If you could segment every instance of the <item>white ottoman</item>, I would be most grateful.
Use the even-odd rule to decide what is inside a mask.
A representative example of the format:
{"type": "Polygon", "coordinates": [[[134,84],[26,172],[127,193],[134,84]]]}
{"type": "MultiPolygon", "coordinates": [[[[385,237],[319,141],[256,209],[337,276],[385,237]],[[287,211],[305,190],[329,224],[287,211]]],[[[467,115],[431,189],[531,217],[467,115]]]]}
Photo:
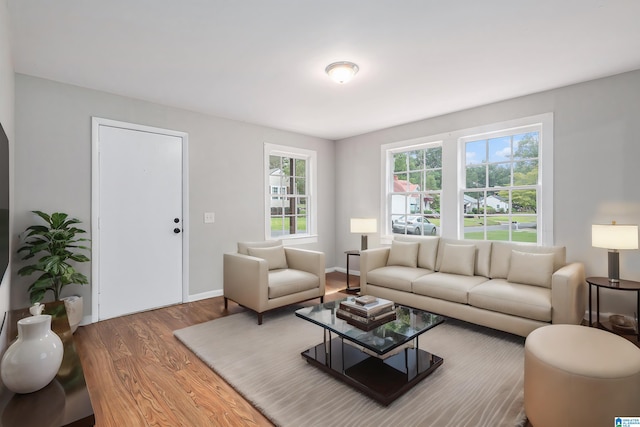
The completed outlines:
{"type": "Polygon", "coordinates": [[[603,330],[576,325],[562,325],[558,324],[538,328],[529,334],[525,343],[524,399],[526,416],[534,427],[613,426],[616,416],[640,417],[640,349],[624,338],[603,330]]]}

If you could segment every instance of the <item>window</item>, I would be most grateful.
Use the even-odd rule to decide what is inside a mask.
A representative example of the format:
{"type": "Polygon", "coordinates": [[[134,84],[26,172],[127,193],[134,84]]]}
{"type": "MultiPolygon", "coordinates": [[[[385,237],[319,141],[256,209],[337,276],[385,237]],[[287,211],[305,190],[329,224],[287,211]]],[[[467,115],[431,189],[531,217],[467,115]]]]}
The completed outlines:
{"type": "Polygon", "coordinates": [[[399,234],[432,235],[439,234],[440,220],[440,206],[442,187],[442,144],[437,142],[401,147],[387,151],[386,198],[387,203],[386,218],[390,233],[399,234]]]}
{"type": "Polygon", "coordinates": [[[413,140],[390,143],[381,146],[382,172],[382,201],[381,211],[383,242],[388,242],[393,234],[440,235],[444,237],[489,240],[528,242],[540,245],[553,245],[553,113],[539,115],[439,134],[413,140]]]}
{"type": "Polygon", "coordinates": [[[308,238],[315,234],[315,173],[316,155],[313,151],[270,144],[265,144],[266,199],[265,210],[265,239],[289,239],[308,238]]]}
{"type": "Polygon", "coordinates": [[[537,243],[540,182],[539,165],[540,129],[538,125],[499,133],[463,139],[465,162],[464,173],[465,179],[463,187],[464,237],[470,239],[512,241],[537,243]]]}

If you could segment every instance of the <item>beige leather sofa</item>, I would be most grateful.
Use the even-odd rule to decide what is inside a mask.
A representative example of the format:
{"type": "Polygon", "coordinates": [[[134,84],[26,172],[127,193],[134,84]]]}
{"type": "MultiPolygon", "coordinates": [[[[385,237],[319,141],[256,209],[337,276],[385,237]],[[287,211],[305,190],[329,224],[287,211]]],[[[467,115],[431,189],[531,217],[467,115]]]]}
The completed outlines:
{"type": "Polygon", "coordinates": [[[325,291],[325,257],[323,252],[284,247],[281,241],[254,242],[238,243],[238,252],[224,254],[224,279],[223,288],[225,310],[229,299],[256,312],[258,317],[258,324],[262,324],[263,313],[270,310],[310,299],[319,298],[323,303],[325,291]]]}
{"type": "Polygon", "coordinates": [[[586,287],[583,263],[566,263],[566,249],[562,247],[543,247],[516,243],[449,239],[425,236],[396,236],[391,246],[365,250],[360,255],[361,293],[388,299],[398,303],[526,337],[534,329],[552,323],[579,324],[583,319],[586,307],[586,287]]]}

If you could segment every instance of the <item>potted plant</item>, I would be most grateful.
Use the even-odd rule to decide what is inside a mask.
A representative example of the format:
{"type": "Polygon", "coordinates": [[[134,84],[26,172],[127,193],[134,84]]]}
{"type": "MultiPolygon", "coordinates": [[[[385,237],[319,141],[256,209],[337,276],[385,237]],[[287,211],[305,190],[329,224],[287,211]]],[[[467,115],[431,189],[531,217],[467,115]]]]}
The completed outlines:
{"type": "Polygon", "coordinates": [[[28,288],[31,304],[42,301],[46,293],[52,291],[55,301],[64,300],[72,331],[73,333],[82,319],[82,297],[75,297],[61,298],[61,294],[64,287],[71,284],[88,285],[87,277],[75,269],[71,262],[88,262],[89,258],[78,251],[91,250],[82,243],[90,240],[76,236],[87,233],[74,225],[82,222],[75,218],[69,218],[67,214],[58,212],[49,215],[40,211],[31,211],[44,221],[44,225],[32,225],[25,230],[24,245],[17,250],[18,254],[23,254],[22,259],[27,260],[42,254],[36,263],[22,267],[17,274],[21,276],[28,276],[36,273],[40,275],[28,288]]]}

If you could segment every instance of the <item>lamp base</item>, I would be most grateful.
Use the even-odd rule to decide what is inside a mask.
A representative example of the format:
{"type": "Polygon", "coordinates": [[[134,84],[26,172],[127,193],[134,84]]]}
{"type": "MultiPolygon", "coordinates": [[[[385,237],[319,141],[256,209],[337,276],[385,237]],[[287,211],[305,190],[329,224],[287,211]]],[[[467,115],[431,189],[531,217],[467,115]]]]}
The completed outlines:
{"type": "Polygon", "coordinates": [[[361,251],[363,251],[367,249],[368,247],[368,240],[367,235],[363,234],[361,237],[361,251]]]}
{"type": "Polygon", "coordinates": [[[608,278],[610,283],[616,283],[620,281],[619,272],[619,254],[618,250],[612,249],[614,250],[609,250],[608,255],[608,278]]]}

